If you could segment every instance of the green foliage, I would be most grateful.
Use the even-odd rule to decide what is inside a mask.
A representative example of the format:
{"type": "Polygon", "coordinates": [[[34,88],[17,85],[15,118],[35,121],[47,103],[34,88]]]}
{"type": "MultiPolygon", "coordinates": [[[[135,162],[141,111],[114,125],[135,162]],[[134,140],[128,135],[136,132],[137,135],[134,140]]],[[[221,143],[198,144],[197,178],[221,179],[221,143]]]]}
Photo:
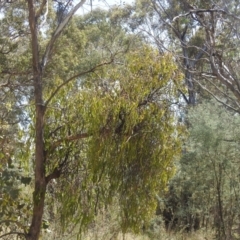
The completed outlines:
{"type": "Polygon", "coordinates": [[[178,219],[178,224],[191,224],[186,219],[190,219],[190,215],[202,220],[201,225],[207,227],[212,226],[216,229],[218,239],[224,239],[233,233],[233,229],[237,224],[239,220],[238,214],[239,202],[239,168],[238,164],[239,148],[239,115],[228,112],[225,108],[214,101],[207,102],[205,102],[189,110],[188,116],[188,120],[190,124],[189,133],[189,138],[185,145],[185,152],[179,163],[179,169],[176,175],[171,182],[172,196],[178,204],[176,205],[169,203],[178,219]]]}
{"type": "Polygon", "coordinates": [[[61,181],[56,191],[60,209],[56,212],[61,212],[63,225],[67,225],[74,215],[74,221],[80,222],[84,228],[91,222],[98,208],[111,204],[113,198],[117,198],[120,210],[119,220],[123,231],[130,229],[138,232],[144,222],[148,222],[156,208],[155,195],[160,188],[164,188],[168,180],[174,172],[172,161],[180,152],[180,141],[179,134],[182,134],[182,129],[177,125],[168,100],[175,96],[177,87],[181,82],[181,75],[178,71],[170,56],[159,56],[156,50],[149,47],[143,47],[141,51],[130,51],[122,65],[116,65],[111,68],[107,67],[89,76],[87,80],[76,89],[76,85],[72,84],[60,91],[57,97],[53,99],[52,104],[59,107],[49,109],[46,118],[46,135],[48,150],[52,149],[52,143],[58,142],[57,150],[50,153],[47,169],[50,172],[67,158],[68,169],[65,170],[67,174],[61,181]],[[74,133],[79,133],[79,140],[75,142],[64,141],[64,136],[74,135],[74,133]],[[51,132],[55,132],[49,138],[51,132]]]}

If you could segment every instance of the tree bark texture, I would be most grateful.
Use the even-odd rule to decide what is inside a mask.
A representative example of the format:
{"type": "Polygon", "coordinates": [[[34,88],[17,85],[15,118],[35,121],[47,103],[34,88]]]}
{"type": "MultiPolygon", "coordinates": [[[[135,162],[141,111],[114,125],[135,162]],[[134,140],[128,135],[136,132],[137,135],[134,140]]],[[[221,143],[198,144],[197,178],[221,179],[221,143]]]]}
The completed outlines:
{"type": "Polygon", "coordinates": [[[44,208],[44,203],[46,190],[45,165],[45,156],[44,135],[43,137],[44,129],[44,120],[45,108],[43,100],[42,83],[42,70],[41,65],[39,59],[39,45],[38,41],[37,18],[34,7],[34,0],[28,0],[29,19],[29,23],[31,34],[32,60],[33,82],[34,87],[35,107],[35,113],[36,117],[35,124],[35,184],[33,196],[33,207],[32,220],[26,239],[29,240],[37,240],[39,237],[41,229],[42,219],[44,208]]]}

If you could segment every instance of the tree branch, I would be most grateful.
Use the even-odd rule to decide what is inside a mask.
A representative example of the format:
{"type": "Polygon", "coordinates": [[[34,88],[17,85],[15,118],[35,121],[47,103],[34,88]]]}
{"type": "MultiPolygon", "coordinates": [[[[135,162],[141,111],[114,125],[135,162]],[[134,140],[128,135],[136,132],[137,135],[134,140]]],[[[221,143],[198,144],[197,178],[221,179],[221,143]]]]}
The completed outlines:
{"type": "Polygon", "coordinates": [[[225,10],[221,9],[194,9],[192,10],[191,10],[188,12],[184,14],[181,14],[173,18],[172,22],[173,20],[173,22],[182,17],[185,17],[194,13],[196,14],[199,13],[203,13],[207,12],[210,13],[219,12],[224,14],[228,14],[227,13],[225,10]]]}
{"type": "Polygon", "coordinates": [[[19,232],[8,232],[10,233],[6,233],[0,236],[0,238],[1,238],[11,235],[18,235],[26,237],[26,234],[19,232]]]}
{"type": "Polygon", "coordinates": [[[47,152],[50,153],[57,147],[62,143],[66,141],[73,141],[82,139],[87,138],[91,136],[92,136],[92,134],[86,133],[79,133],[77,134],[68,136],[62,139],[55,141],[52,145],[50,149],[51,150],[47,152]]]}
{"type": "Polygon", "coordinates": [[[236,109],[233,107],[227,104],[221,100],[216,96],[211,91],[206,88],[201,84],[200,85],[199,81],[195,81],[202,89],[206,91],[218,102],[222,104],[232,110],[238,113],[240,113],[240,110],[236,109]]]}
{"type": "MultiPolygon", "coordinates": [[[[48,13],[48,0],[44,0],[46,5],[46,11],[43,16],[43,20],[39,28],[41,28],[44,24],[46,21],[48,13]]],[[[37,14],[38,14],[38,13],[37,12],[37,14]]]]}
{"type": "Polygon", "coordinates": [[[100,64],[99,64],[92,68],[88,70],[77,74],[71,77],[67,80],[58,86],[51,95],[46,102],[45,104],[46,108],[49,103],[62,87],[66,85],[70,82],[77,78],[86,74],[89,73],[93,72],[100,67],[113,63],[114,58],[110,58],[112,59],[108,62],[104,62],[100,64]]]}
{"type": "MultiPolygon", "coordinates": [[[[172,24],[165,20],[164,19],[162,16],[162,15],[157,8],[155,1],[152,0],[151,3],[152,1],[152,5],[154,9],[157,13],[158,15],[164,23],[170,27],[178,38],[181,39],[181,35],[180,33],[172,24]]],[[[161,4],[159,0],[159,4],[165,13],[168,15],[165,9],[161,4]]]]}
{"type": "Polygon", "coordinates": [[[186,103],[189,104],[189,101],[185,94],[179,89],[178,90],[183,97],[186,103]]]}
{"type": "Polygon", "coordinates": [[[55,42],[70,20],[71,18],[74,14],[86,1],[87,0],[81,0],[67,15],[64,19],[57,27],[54,33],[45,50],[44,54],[42,58],[42,62],[41,63],[42,67],[46,67],[45,66],[48,60],[49,56],[51,53],[53,46],[55,42]]]}
{"type": "Polygon", "coordinates": [[[43,0],[41,6],[40,7],[36,13],[36,18],[39,18],[42,13],[44,8],[47,3],[48,0],[43,0]]]}
{"type": "Polygon", "coordinates": [[[56,179],[60,177],[61,175],[62,168],[58,167],[54,168],[54,169],[52,173],[51,173],[47,176],[46,177],[46,183],[48,184],[52,179],[56,179]]]}
{"type": "Polygon", "coordinates": [[[217,91],[227,98],[229,99],[237,105],[240,110],[240,107],[238,103],[237,104],[236,100],[231,97],[224,92],[215,84],[208,78],[210,77],[206,77],[202,74],[201,76],[213,86],[215,87],[217,91]]]}
{"type": "Polygon", "coordinates": [[[220,82],[221,82],[230,89],[237,99],[240,101],[240,94],[239,90],[235,88],[232,82],[230,81],[222,74],[221,73],[216,63],[215,64],[215,60],[213,56],[210,56],[210,62],[211,68],[213,72],[213,74],[217,77],[220,82]]]}
{"type": "Polygon", "coordinates": [[[46,183],[48,184],[52,179],[56,179],[60,177],[64,166],[65,166],[69,157],[70,152],[69,148],[68,150],[63,161],[64,162],[59,163],[59,165],[58,166],[54,168],[53,172],[51,173],[47,176],[46,177],[46,183]]]}

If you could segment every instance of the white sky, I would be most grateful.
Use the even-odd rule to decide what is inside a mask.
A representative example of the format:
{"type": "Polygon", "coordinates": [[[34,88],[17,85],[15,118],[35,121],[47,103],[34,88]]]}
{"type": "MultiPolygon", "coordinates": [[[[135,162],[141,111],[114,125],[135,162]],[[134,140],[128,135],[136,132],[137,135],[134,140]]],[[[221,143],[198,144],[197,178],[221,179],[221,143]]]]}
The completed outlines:
{"type": "MultiPolygon", "coordinates": [[[[92,9],[101,8],[107,9],[115,5],[119,6],[123,6],[125,4],[131,4],[135,1],[133,0],[92,0],[92,9]]],[[[78,10],[79,15],[80,14],[84,14],[90,11],[91,7],[91,0],[87,0],[87,1],[83,6],[82,8],[78,10]]]]}

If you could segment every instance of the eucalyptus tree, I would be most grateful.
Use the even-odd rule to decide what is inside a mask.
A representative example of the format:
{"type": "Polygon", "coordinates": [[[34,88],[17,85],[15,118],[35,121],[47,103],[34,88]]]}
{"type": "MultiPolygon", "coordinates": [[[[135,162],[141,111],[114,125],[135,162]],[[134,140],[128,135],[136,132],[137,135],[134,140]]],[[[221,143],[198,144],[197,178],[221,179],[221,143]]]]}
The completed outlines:
{"type": "Polygon", "coordinates": [[[24,115],[28,120],[26,126],[23,119],[19,117],[18,133],[24,132],[19,139],[21,146],[16,145],[16,150],[25,152],[15,160],[24,163],[33,177],[33,196],[26,213],[28,217],[23,220],[19,217],[7,223],[15,224],[16,228],[7,227],[1,237],[17,235],[26,239],[39,239],[41,232],[43,216],[46,208],[46,194],[50,184],[53,189],[61,216],[62,230],[66,229],[69,223],[79,223],[82,228],[91,222],[98,208],[111,203],[113,198],[117,196],[120,210],[120,225],[123,232],[130,228],[138,232],[142,223],[147,221],[155,209],[155,193],[166,184],[173,171],[172,161],[179,152],[181,127],[176,124],[170,100],[176,96],[176,90],[181,84],[181,75],[170,55],[159,56],[155,49],[144,45],[135,37],[135,47],[131,48],[132,35],[127,35],[119,25],[111,25],[108,16],[104,11],[89,14],[84,21],[79,17],[73,17],[77,10],[84,5],[85,1],[60,3],[45,0],[41,1],[28,0],[27,2],[19,1],[1,5],[3,14],[2,21],[6,29],[3,35],[2,49],[9,46],[13,46],[3,57],[1,72],[2,79],[6,81],[2,85],[1,92],[13,90],[21,96],[20,100],[14,102],[16,106],[24,105],[23,110],[16,116],[24,115]]]}
{"type": "Polygon", "coordinates": [[[166,1],[154,0],[144,1],[136,1],[135,7],[131,14],[132,18],[130,26],[135,30],[150,38],[152,43],[156,44],[161,52],[169,51],[173,53],[178,61],[185,75],[185,80],[188,93],[180,91],[183,97],[188,104],[196,104],[196,94],[204,90],[218,101],[223,103],[235,111],[239,111],[239,79],[238,66],[239,58],[238,53],[239,33],[239,1],[187,1],[189,0],[179,1],[172,0],[166,1]]]}

